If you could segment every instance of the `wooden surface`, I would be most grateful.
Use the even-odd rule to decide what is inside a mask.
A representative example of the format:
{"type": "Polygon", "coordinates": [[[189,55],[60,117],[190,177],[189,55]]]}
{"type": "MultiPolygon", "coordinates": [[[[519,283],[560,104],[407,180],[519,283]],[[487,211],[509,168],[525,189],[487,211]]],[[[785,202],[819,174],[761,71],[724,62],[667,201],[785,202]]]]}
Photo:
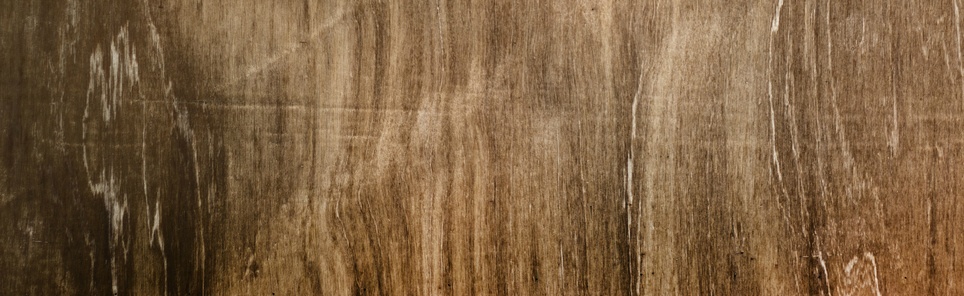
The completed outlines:
{"type": "Polygon", "coordinates": [[[229,295],[470,295],[963,295],[964,289],[964,71],[960,1],[695,1],[274,1],[244,0],[90,1],[0,0],[0,292],[13,295],[196,294],[229,295]]]}

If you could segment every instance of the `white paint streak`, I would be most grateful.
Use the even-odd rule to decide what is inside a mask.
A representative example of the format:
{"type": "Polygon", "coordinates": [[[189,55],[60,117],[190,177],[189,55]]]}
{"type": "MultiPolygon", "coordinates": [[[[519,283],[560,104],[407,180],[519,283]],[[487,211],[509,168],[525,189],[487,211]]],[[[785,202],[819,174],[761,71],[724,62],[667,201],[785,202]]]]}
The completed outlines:
{"type": "MultiPolygon", "coordinates": [[[[897,99],[897,94],[895,90],[892,96],[893,100],[892,111],[892,128],[890,132],[890,136],[888,141],[888,145],[891,151],[892,155],[896,156],[899,146],[899,117],[897,107],[898,104],[897,99]]],[[[896,87],[895,85],[891,87],[896,87]]]]}
{"type": "Polygon", "coordinates": [[[961,49],[962,45],[961,34],[960,17],[959,0],[954,0],[953,3],[955,18],[956,34],[958,65],[958,69],[962,80],[961,87],[962,92],[962,96],[964,96],[964,61],[962,61],[962,51],[961,49]]]}
{"type": "Polygon", "coordinates": [[[779,156],[776,145],[775,132],[776,134],[775,123],[775,113],[773,103],[773,87],[771,79],[772,71],[773,47],[773,37],[779,27],[779,23],[783,2],[783,0],[780,0],[775,11],[771,27],[771,33],[769,38],[768,55],[767,79],[768,81],[768,103],[770,114],[770,136],[772,152],[772,160],[775,164],[778,181],[783,181],[782,171],[780,167],[779,156]]]}
{"type": "Polygon", "coordinates": [[[846,272],[849,276],[851,274],[855,265],[858,262],[859,258],[857,257],[853,257],[846,265],[844,271],[845,269],[845,274],[846,272]]]}
{"type": "Polygon", "coordinates": [[[830,285],[829,278],[830,276],[827,269],[826,262],[823,257],[822,251],[818,253],[817,257],[822,270],[824,274],[824,279],[826,288],[828,295],[832,296],[833,294],[830,285]]]}
{"type": "MultiPolygon", "coordinates": [[[[791,150],[796,163],[799,165],[799,160],[800,156],[798,140],[798,130],[796,121],[794,104],[790,100],[790,94],[791,92],[790,87],[792,83],[791,71],[785,71],[784,97],[784,106],[787,113],[788,120],[791,126],[790,133],[791,131],[791,150]]],[[[786,68],[791,70],[790,59],[792,52],[786,56],[787,63],[786,68]]]]}
{"type": "MultiPolygon", "coordinates": [[[[92,94],[95,94],[96,86],[103,84],[104,72],[102,68],[103,60],[103,52],[99,44],[92,53],[89,60],[90,65],[89,82],[82,122],[81,123],[82,127],[81,132],[81,136],[85,143],[86,142],[87,134],[87,122],[89,117],[90,99],[92,94]]],[[[93,190],[93,183],[89,163],[87,147],[84,144],[82,154],[84,167],[87,177],[88,186],[93,190]]],[[[104,96],[102,91],[99,96],[104,96]]]]}
{"type": "MultiPolygon", "coordinates": [[[[146,0],[142,4],[143,12],[146,17],[150,34],[151,43],[156,55],[153,60],[153,68],[160,71],[160,82],[168,81],[168,83],[164,90],[164,98],[173,99],[171,92],[172,86],[166,77],[164,52],[161,44],[161,39],[148,8],[151,4],[146,0]]],[[[162,259],[164,270],[164,294],[167,294],[166,285],[167,287],[168,261],[166,254],[163,232],[160,229],[162,208],[159,197],[155,202],[153,217],[153,223],[149,223],[151,227],[150,240],[152,245],[156,237],[162,259]]],[[[145,121],[142,137],[142,175],[146,205],[145,206],[149,208],[147,200],[148,195],[146,149],[146,128],[147,124],[145,121]]]]}
{"type": "Polygon", "coordinates": [[[114,176],[113,172],[108,173],[101,171],[101,177],[104,181],[93,185],[91,189],[94,194],[102,196],[110,223],[109,225],[111,238],[111,243],[109,244],[112,285],[112,289],[115,295],[118,293],[118,289],[117,284],[119,280],[117,275],[118,257],[118,248],[122,248],[123,251],[121,259],[126,261],[128,253],[126,245],[123,241],[124,227],[124,219],[127,213],[128,205],[126,196],[120,197],[120,185],[114,176]]]}
{"type": "Polygon", "coordinates": [[[128,197],[121,193],[121,183],[114,174],[114,151],[103,145],[94,145],[107,143],[105,138],[88,139],[89,134],[110,138],[111,123],[116,120],[123,98],[134,92],[135,87],[139,84],[138,66],[135,48],[130,44],[126,25],[121,27],[110,43],[109,52],[105,53],[101,44],[96,46],[89,59],[89,79],[82,122],[81,134],[84,144],[82,148],[82,156],[89,189],[93,195],[102,198],[109,221],[110,240],[109,244],[112,290],[114,294],[118,293],[119,274],[117,269],[126,262],[129,252],[125,237],[125,220],[128,215],[128,197]],[[100,117],[91,118],[91,99],[100,101],[100,117]],[[99,165],[99,175],[95,176],[91,172],[98,170],[91,165],[99,165]],[[95,133],[88,133],[88,129],[96,129],[95,133]],[[97,123],[91,127],[88,123],[97,123]]]}
{"type": "MultiPolygon", "coordinates": [[[[770,140],[772,160],[776,173],[776,175],[783,197],[788,197],[788,193],[783,183],[783,177],[781,165],[779,159],[779,153],[777,147],[776,137],[774,100],[772,77],[772,68],[774,52],[773,53],[774,41],[774,37],[779,28],[779,21],[782,9],[783,1],[779,0],[774,15],[768,40],[768,47],[767,68],[766,72],[767,78],[767,84],[768,106],[770,114],[770,140]]],[[[786,225],[792,229],[790,219],[786,209],[781,204],[781,213],[783,214],[786,225]]]]}
{"type": "MultiPolygon", "coordinates": [[[[802,204],[807,198],[805,194],[803,177],[804,175],[804,169],[799,158],[801,158],[799,146],[800,146],[799,131],[796,119],[794,103],[791,100],[791,88],[794,84],[795,78],[789,69],[792,69],[792,61],[790,57],[794,55],[792,42],[789,32],[787,32],[788,49],[789,53],[785,55],[785,65],[786,69],[784,77],[784,105],[790,125],[791,143],[791,150],[796,170],[797,188],[797,193],[800,204],[799,209],[801,217],[805,217],[809,216],[809,212],[808,208],[802,204]]],[[[801,234],[806,232],[805,226],[801,223],[801,234]]],[[[784,191],[785,196],[789,195],[784,191]]]]}
{"type": "Polygon", "coordinates": [[[872,253],[868,252],[864,252],[864,257],[869,260],[873,268],[874,291],[876,296],[881,296],[879,280],[878,275],[878,268],[875,257],[872,253]]]}
{"type": "Polygon", "coordinates": [[[630,206],[634,201],[634,193],[632,189],[632,184],[634,169],[633,163],[634,163],[634,151],[636,139],[637,121],[637,117],[639,98],[642,92],[643,76],[642,70],[641,69],[637,90],[634,96],[631,109],[632,115],[630,131],[630,145],[627,160],[627,178],[626,183],[629,201],[630,206]]]}
{"type": "Polygon", "coordinates": [[[90,293],[93,293],[94,289],[94,285],[95,279],[94,281],[96,262],[99,262],[95,258],[95,252],[96,246],[94,245],[94,241],[90,238],[90,234],[85,232],[84,236],[85,242],[90,251],[89,252],[90,270],[89,274],[90,278],[90,283],[88,288],[90,293]]]}
{"type": "MultiPolygon", "coordinates": [[[[206,212],[200,188],[200,172],[195,135],[190,127],[189,114],[186,108],[181,105],[177,100],[176,96],[168,94],[173,99],[176,115],[176,125],[179,131],[186,141],[190,142],[191,148],[192,165],[194,172],[195,183],[198,187],[195,193],[198,211],[202,212],[206,212]]],[[[198,230],[197,243],[201,246],[197,248],[199,259],[195,264],[195,269],[203,274],[207,268],[204,262],[206,257],[205,244],[205,236],[203,214],[202,218],[198,219],[198,230]]],[[[170,86],[167,91],[170,92],[170,86]]]]}
{"type": "Polygon", "coordinates": [[[777,4],[773,19],[772,18],[771,29],[771,33],[774,33],[778,31],[780,23],[780,18],[782,9],[784,2],[783,0],[779,0],[777,4]]]}
{"type": "Polygon", "coordinates": [[[849,289],[843,294],[848,295],[856,294],[862,288],[871,288],[875,296],[881,296],[878,268],[877,262],[875,256],[870,252],[864,252],[862,256],[855,256],[845,265],[844,270],[847,277],[845,286],[849,289]],[[861,258],[865,260],[866,264],[857,264],[861,262],[861,258]],[[869,263],[869,269],[864,266],[869,263]]]}
{"type": "MultiPolygon", "coordinates": [[[[639,98],[642,92],[644,73],[641,65],[638,81],[637,89],[634,95],[631,109],[632,115],[630,131],[630,142],[626,168],[627,173],[626,186],[628,201],[626,209],[627,221],[627,231],[628,237],[632,237],[630,234],[632,230],[632,221],[630,208],[634,202],[634,192],[633,187],[636,139],[637,121],[637,117],[639,98]]],[[[636,267],[641,269],[642,257],[638,249],[635,253],[636,261],[636,267]]],[[[641,281],[636,278],[636,286],[637,294],[639,294],[641,289],[641,281]]]]}

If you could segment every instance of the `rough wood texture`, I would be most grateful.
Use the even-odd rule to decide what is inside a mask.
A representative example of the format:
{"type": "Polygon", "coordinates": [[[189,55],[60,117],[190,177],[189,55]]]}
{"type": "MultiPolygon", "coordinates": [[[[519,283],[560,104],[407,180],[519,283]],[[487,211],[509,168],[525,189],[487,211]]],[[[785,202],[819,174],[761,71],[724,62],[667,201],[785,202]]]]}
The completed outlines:
{"type": "Polygon", "coordinates": [[[286,295],[411,294],[665,295],[669,294],[964,295],[964,77],[960,1],[667,1],[270,1],[250,0],[86,1],[0,0],[0,288],[3,294],[286,295]]]}

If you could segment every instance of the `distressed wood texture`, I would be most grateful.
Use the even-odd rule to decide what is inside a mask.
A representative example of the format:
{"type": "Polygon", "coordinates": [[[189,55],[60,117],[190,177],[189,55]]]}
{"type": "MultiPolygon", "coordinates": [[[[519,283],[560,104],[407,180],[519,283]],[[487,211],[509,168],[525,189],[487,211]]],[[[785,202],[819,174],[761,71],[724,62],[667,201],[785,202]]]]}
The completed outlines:
{"type": "Polygon", "coordinates": [[[650,0],[642,1],[354,1],[169,0],[163,1],[0,0],[0,294],[285,295],[603,295],[964,295],[964,74],[960,0],[870,1],[803,0],[745,1],[650,0]]]}

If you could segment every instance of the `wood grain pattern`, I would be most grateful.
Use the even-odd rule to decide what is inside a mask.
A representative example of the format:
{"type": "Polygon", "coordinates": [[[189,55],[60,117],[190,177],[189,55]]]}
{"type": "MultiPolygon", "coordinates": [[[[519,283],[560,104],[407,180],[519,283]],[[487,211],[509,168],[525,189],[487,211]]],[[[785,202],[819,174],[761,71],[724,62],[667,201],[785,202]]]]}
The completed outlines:
{"type": "Polygon", "coordinates": [[[167,0],[159,1],[0,0],[0,292],[20,295],[93,294],[193,295],[414,295],[698,295],[964,295],[964,163],[964,63],[959,0],[923,1],[672,1],[348,1],[167,0]]]}

